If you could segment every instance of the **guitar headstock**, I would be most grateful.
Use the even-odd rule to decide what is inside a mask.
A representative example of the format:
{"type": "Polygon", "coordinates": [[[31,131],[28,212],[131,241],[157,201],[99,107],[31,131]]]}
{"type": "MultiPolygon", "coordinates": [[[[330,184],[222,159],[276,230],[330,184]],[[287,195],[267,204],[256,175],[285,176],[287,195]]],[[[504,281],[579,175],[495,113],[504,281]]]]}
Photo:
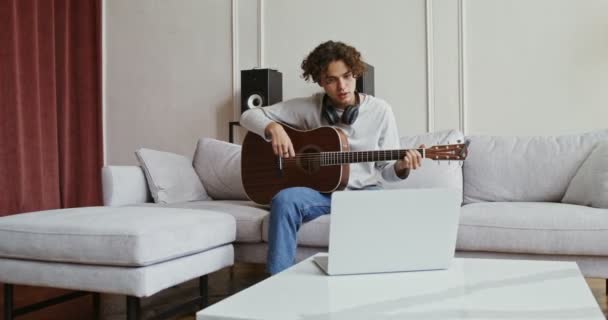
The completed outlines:
{"type": "Polygon", "coordinates": [[[449,160],[460,161],[465,160],[468,154],[468,146],[470,142],[469,139],[463,143],[442,145],[437,145],[424,149],[424,157],[434,160],[449,160]]]}

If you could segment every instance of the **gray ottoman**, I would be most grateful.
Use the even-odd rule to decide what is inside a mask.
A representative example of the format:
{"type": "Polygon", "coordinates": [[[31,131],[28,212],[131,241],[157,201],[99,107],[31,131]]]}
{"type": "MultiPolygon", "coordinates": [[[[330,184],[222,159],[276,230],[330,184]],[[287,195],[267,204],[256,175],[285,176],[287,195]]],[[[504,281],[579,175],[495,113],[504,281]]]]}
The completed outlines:
{"type": "MultiPolygon", "coordinates": [[[[5,302],[4,319],[9,320],[18,315],[47,306],[43,303],[19,309],[13,309],[12,284],[61,288],[89,292],[127,295],[127,319],[136,319],[140,317],[139,298],[147,297],[172,286],[199,277],[201,286],[201,297],[195,302],[199,308],[205,303],[207,274],[232,265],[234,260],[232,243],[235,239],[236,227],[234,218],[228,214],[199,210],[143,207],[90,207],[33,212],[0,218],[0,282],[4,283],[5,302]]],[[[83,294],[75,293],[52,302],[60,302],[83,294]]],[[[98,307],[99,295],[95,293],[94,298],[98,307]]]]}

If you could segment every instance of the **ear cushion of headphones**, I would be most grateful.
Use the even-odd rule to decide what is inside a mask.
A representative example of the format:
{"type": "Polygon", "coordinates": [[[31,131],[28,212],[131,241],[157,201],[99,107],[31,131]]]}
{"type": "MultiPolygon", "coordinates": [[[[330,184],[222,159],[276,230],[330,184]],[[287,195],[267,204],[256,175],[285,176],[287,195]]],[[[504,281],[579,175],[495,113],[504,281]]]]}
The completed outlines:
{"type": "Polygon", "coordinates": [[[358,107],[359,106],[348,106],[344,111],[342,115],[342,122],[348,125],[352,125],[355,121],[357,118],[359,112],[358,107]]]}
{"type": "Polygon", "coordinates": [[[349,106],[343,111],[341,119],[334,106],[329,103],[329,96],[325,95],[322,101],[322,113],[323,115],[330,125],[334,125],[341,121],[345,124],[350,125],[354,123],[357,118],[359,111],[358,105],[353,106],[349,106]]]}
{"type": "Polygon", "coordinates": [[[340,118],[337,113],[334,107],[330,105],[325,104],[322,109],[323,109],[323,115],[330,125],[334,125],[340,121],[340,118]]]}

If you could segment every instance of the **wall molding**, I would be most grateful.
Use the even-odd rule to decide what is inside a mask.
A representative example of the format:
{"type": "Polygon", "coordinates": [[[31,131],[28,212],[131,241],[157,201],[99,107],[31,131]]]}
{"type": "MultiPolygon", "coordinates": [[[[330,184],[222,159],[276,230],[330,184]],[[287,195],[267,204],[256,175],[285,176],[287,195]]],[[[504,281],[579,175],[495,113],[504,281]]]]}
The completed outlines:
{"type": "Polygon", "coordinates": [[[426,83],[427,91],[427,132],[433,132],[435,129],[435,95],[434,72],[434,48],[433,21],[432,0],[426,0],[425,17],[426,29],[425,27],[426,37],[426,49],[427,79],[426,83]]]}
{"type": "MultiPolygon", "coordinates": [[[[433,7],[441,4],[431,0],[425,0],[425,8],[426,68],[426,95],[427,101],[426,112],[427,120],[426,126],[427,132],[433,132],[436,128],[436,122],[437,108],[436,101],[437,85],[435,75],[436,60],[435,53],[435,39],[434,35],[435,23],[437,23],[434,18],[433,7]]],[[[466,135],[468,132],[468,127],[466,87],[466,75],[465,64],[466,50],[465,46],[466,38],[464,22],[466,18],[466,9],[465,0],[458,0],[457,5],[457,32],[458,36],[457,43],[457,78],[458,84],[457,88],[458,110],[458,129],[466,135]]],[[[238,9],[236,3],[240,0],[233,0],[233,82],[235,118],[239,118],[240,112],[238,98],[238,83],[235,82],[238,76],[238,32],[238,9]]],[[[257,68],[264,68],[265,64],[265,5],[264,0],[257,0],[257,68]]]]}
{"type": "Polygon", "coordinates": [[[464,0],[458,0],[458,94],[459,116],[459,128],[461,132],[466,135],[468,131],[467,124],[467,114],[465,90],[465,70],[464,66],[466,53],[465,48],[465,32],[464,28],[465,8],[464,0]]]}
{"type": "Polygon", "coordinates": [[[239,35],[238,30],[239,26],[238,21],[238,0],[232,0],[231,5],[231,23],[232,57],[232,94],[233,116],[234,119],[238,119],[240,116],[239,90],[240,92],[239,83],[240,79],[239,66],[239,35]]]}
{"type": "Polygon", "coordinates": [[[101,29],[102,27],[101,36],[101,97],[102,119],[102,154],[103,152],[102,163],[103,166],[107,165],[108,161],[108,149],[107,128],[108,124],[107,117],[107,96],[106,92],[107,84],[107,35],[107,18],[106,14],[107,8],[107,1],[102,1],[101,6],[101,29]]]}

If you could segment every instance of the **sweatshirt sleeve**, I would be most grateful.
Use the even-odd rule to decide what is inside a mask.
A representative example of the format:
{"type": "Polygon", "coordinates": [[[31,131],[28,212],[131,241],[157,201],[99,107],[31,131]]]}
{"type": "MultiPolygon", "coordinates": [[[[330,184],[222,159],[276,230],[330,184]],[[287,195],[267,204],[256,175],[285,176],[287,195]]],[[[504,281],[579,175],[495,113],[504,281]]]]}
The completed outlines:
{"type": "Polygon", "coordinates": [[[265,129],[269,124],[273,122],[264,112],[261,108],[257,108],[248,110],[241,115],[240,122],[241,126],[265,139],[268,141],[271,140],[265,136],[265,129]]]}
{"type": "Polygon", "coordinates": [[[296,98],[265,107],[251,109],[245,112],[241,115],[240,124],[246,129],[259,135],[268,141],[271,140],[265,134],[265,129],[271,122],[277,122],[301,130],[309,129],[307,123],[307,119],[313,116],[314,108],[314,100],[311,98],[296,98]]]}
{"type": "MultiPolygon", "coordinates": [[[[383,129],[379,145],[381,150],[390,150],[401,149],[398,131],[395,118],[391,108],[388,104],[387,107],[383,123],[383,129]]],[[[396,174],[394,166],[396,161],[385,161],[375,163],[380,170],[381,168],[381,174],[383,179],[388,182],[395,182],[407,178],[407,175],[401,177],[396,174]]]]}

